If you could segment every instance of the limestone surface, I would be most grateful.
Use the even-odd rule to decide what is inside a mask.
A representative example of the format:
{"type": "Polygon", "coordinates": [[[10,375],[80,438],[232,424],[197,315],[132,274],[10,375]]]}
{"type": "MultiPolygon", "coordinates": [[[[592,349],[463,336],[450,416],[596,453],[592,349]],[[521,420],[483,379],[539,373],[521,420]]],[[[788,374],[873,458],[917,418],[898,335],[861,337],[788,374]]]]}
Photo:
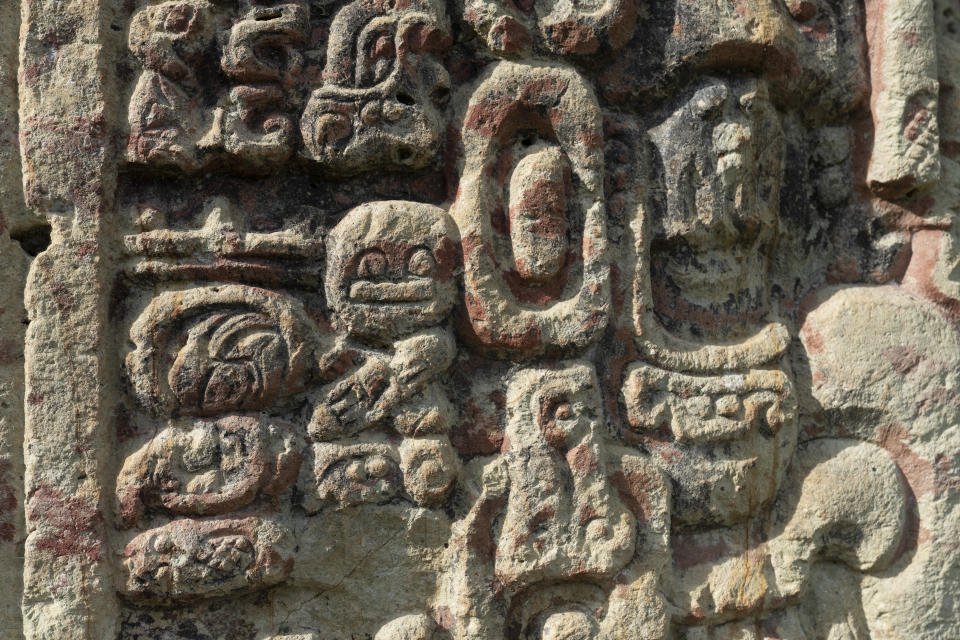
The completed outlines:
{"type": "Polygon", "coordinates": [[[960,0],[0,0],[0,572],[0,639],[28,640],[960,640],[960,0]]]}

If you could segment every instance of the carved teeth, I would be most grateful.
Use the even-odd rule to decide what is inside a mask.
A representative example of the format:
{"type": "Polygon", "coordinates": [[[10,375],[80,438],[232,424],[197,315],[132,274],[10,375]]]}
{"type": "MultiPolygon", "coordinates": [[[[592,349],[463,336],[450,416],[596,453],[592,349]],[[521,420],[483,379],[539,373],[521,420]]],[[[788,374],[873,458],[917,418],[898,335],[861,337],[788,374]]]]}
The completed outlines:
{"type": "Polygon", "coordinates": [[[403,282],[399,283],[385,282],[377,283],[366,281],[358,281],[351,284],[349,298],[363,302],[369,302],[404,303],[430,301],[435,297],[435,288],[433,282],[429,280],[423,281],[403,282]]]}

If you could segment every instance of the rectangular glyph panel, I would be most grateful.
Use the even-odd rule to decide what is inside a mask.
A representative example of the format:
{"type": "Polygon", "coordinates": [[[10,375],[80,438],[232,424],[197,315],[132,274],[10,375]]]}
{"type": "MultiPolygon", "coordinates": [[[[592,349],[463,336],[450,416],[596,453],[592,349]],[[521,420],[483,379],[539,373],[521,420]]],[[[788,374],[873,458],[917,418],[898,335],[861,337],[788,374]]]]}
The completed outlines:
{"type": "Polygon", "coordinates": [[[0,594],[0,633],[28,640],[683,640],[856,638],[937,639],[960,636],[958,527],[960,523],[960,343],[955,249],[958,179],[956,2],[811,0],[542,2],[411,0],[26,0],[0,6],[0,488],[0,565],[10,584],[0,594]]]}

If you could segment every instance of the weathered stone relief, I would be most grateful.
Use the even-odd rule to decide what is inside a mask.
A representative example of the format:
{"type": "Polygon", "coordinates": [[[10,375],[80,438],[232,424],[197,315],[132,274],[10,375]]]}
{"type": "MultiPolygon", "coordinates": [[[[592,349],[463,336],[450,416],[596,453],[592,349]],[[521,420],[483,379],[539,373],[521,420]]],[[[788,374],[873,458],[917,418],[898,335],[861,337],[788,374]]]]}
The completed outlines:
{"type": "Polygon", "coordinates": [[[636,258],[633,298],[633,320],[640,350],[655,362],[678,370],[710,372],[742,369],[769,363],[785,352],[789,338],[785,326],[771,317],[769,297],[769,269],[779,230],[779,185],[782,173],[782,145],[779,119],[766,97],[765,86],[750,78],[734,82],[716,79],[697,87],[676,112],[650,131],[648,194],[644,196],[650,209],[642,206],[640,215],[631,222],[636,258]]]}
{"type": "Polygon", "coordinates": [[[738,2],[539,0],[31,0],[0,7],[0,249],[6,280],[0,291],[0,563],[12,586],[0,595],[0,636],[28,640],[692,640],[937,639],[960,637],[960,476],[960,279],[957,275],[959,5],[954,1],[743,0],[738,2]]]}
{"type": "Polygon", "coordinates": [[[558,3],[530,2],[517,5],[511,2],[485,2],[471,0],[465,3],[463,11],[464,20],[475,30],[492,52],[505,56],[515,56],[542,51],[557,55],[588,56],[606,49],[618,50],[628,41],[634,30],[638,9],[635,0],[605,0],[601,2],[583,2],[566,0],[558,3]]]}
{"type": "MultiPolygon", "coordinates": [[[[602,424],[602,407],[597,376],[588,363],[573,361],[553,369],[521,368],[507,382],[508,419],[502,455],[475,459],[465,471],[473,498],[467,517],[455,525],[449,572],[442,591],[442,608],[453,638],[501,637],[506,628],[524,638],[559,637],[628,637],[660,631],[657,619],[649,630],[640,611],[620,611],[641,604],[629,590],[645,576],[632,565],[645,562],[634,558],[642,546],[638,541],[637,518],[626,505],[648,498],[624,487],[621,456],[602,424]]],[[[645,596],[655,605],[659,594],[640,588],[645,596]]]]}
{"type": "Polygon", "coordinates": [[[550,64],[523,65],[498,61],[468,99],[461,132],[464,157],[454,215],[460,225],[464,268],[464,304],[472,340],[505,356],[532,357],[547,352],[583,348],[598,337],[607,324],[610,301],[609,265],[603,187],[602,116],[594,94],[575,70],[550,64]]]}
{"type": "Polygon", "coordinates": [[[444,5],[436,0],[407,2],[356,0],[339,11],[331,24],[322,84],[311,93],[301,124],[306,155],[331,172],[348,173],[390,168],[395,169],[419,168],[433,161],[442,142],[445,122],[442,111],[448,100],[451,88],[450,76],[441,61],[452,42],[444,5]]]}

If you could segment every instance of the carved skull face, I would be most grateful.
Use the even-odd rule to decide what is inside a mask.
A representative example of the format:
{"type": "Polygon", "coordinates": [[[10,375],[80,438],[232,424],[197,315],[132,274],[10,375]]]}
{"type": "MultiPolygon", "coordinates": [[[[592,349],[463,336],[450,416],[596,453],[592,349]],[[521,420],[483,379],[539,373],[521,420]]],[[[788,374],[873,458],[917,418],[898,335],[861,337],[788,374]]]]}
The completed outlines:
{"type": "Polygon", "coordinates": [[[456,291],[453,273],[457,262],[456,241],[457,234],[452,221],[442,209],[427,204],[393,201],[363,205],[349,212],[328,237],[329,260],[326,281],[326,294],[337,324],[349,333],[369,339],[388,342],[420,329],[441,324],[454,304],[456,291]]]}
{"type": "Polygon", "coordinates": [[[449,96],[451,78],[439,59],[450,46],[451,36],[442,4],[425,0],[398,2],[391,0],[357,0],[342,9],[332,23],[323,85],[314,92],[305,110],[301,125],[307,154],[333,172],[349,173],[356,170],[378,168],[421,168],[431,161],[440,145],[443,129],[442,109],[449,96]]]}

